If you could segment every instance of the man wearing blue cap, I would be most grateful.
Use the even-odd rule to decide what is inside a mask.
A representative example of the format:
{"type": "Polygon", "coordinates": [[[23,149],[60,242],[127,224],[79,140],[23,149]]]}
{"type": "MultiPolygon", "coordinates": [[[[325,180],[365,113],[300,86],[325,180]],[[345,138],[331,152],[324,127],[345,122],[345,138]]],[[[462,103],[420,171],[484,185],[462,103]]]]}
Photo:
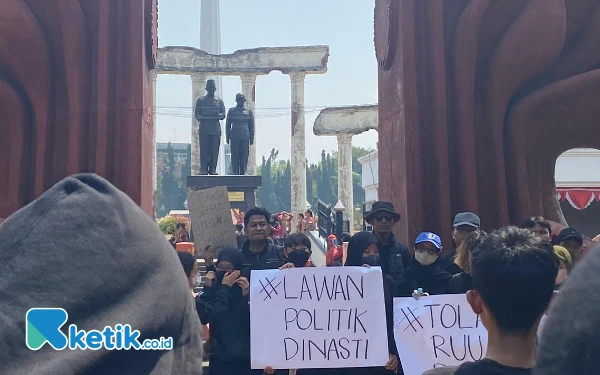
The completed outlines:
{"type": "Polygon", "coordinates": [[[402,285],[400,289],[402,295],[411,295],[415,289],[422,288],[424,292],[430,295],[443,294],[447,294],[450,279],[452,278],[452,274],[442,269],[439,265],[440,261],[439,257],[443,249],[439,235],[431,232],[422,232],[415,241],[415,252],[410,266],[406,273],[407,283],[402,285]]]}
{"type": "Polygon", "coordinates": [[[475,214],[471,212],[461,212],[456,215],[454,221],[452,234],[456,247],[446,254],[442,255],[440,261],[440,267],[454,275],[463,271],[454,261],[456,257],[458,248],[471,232],[478,231],[480,227],[480,218],[475,214]]]}

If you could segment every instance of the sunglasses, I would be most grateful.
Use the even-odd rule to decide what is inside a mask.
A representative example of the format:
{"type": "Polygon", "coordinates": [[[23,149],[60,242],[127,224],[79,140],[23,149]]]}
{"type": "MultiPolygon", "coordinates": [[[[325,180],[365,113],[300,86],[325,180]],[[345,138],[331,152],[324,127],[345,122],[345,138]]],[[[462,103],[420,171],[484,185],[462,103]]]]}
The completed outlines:
{"type": "Polygon", "coordinates": [[[377,221],[381,222],[385,220],[386,221],[390,222],[394,220],[394,216],[390,214],[381,214],[379,213],[374,215],[374,219],[377,221]]]}

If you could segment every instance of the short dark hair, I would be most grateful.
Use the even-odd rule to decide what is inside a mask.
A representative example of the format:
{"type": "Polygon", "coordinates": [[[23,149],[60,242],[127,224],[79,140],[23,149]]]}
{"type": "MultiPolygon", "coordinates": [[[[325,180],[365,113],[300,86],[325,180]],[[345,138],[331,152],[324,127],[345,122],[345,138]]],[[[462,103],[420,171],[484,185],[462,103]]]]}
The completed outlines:
{"type": "Polygon", "coordinates": [[[311,209],[307,209],[305,212],[309,214],[310,214],[311,217],[314,217],[314,215],[311,209]]]}
{"type": "Polygon", "coordinates": [[[252,216],[264,216],[265,220],[269,224],[271,215],[269,211],[264,208],[258,207],[254,207],[249,210],[245,213],[244,220],[244,225],[247,227],[252,216]]]}
{"type": "Polygon", "coordinates": [[[180,261],[183,267],[185,273],[187,277],[190,277],[193,269],[194,263],[196,263],[196,258],[192,255],[190,253],[184,252],[177,252],[180,261]]]}
{"type": "Polygon", "coordinates": [[[350,233],[346,232],[343,232],[341,236],[340,242],[349,242],[351,238],[351,237],[350,233]]]}
{"type": "Polygon", "coordinates": [[[310,240],[305,234],[301,233],[294,233],[287,236],[284,241],[284,246],[286,249],[291,247],[300,246],[304,246],[311,250],[311,242],[310,240]]]}
{"type": "Polygon", "coordinates": [[[524,221],[522,228],[530,229],[538,225],[543,226],[541,227],[546,227],[551,234],[551,226],[547,220],[543,217],[539,216],[533,216],[528,218],[524,221]]]}
{"type": "Polygon", "coordinates": [[[547,308],[554,290],[555,281],[558,271],[558,263],[551,244],[528,230],[515,227],[506,227],[489,233],[473,250],[472,257],[472,275],[474,289],[479,292],[483,300],[490,310],[500,329],[506,333],[522,333],[529,332],[535,322],[547,308]]]}

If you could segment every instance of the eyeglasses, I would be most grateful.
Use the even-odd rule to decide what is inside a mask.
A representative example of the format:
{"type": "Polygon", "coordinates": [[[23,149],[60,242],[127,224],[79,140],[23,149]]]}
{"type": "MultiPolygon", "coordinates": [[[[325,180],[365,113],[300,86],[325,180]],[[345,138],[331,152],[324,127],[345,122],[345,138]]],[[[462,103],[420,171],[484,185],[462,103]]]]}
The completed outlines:
{"type": "Polygon", "coordinates": [[[232,267],[228,267],[216,266],[216,270],[219,272],[233,272],[235,269],[232,267]]]}
{"type": "Polygon", "coordinates": [[[384,221],[384,220],[389,222],[393,221],[394,217],[393,215],[389,214],[385,214],[377,213],[379,214],[375,214],[374,217],[375,220],[380,222],[384,221]]]}

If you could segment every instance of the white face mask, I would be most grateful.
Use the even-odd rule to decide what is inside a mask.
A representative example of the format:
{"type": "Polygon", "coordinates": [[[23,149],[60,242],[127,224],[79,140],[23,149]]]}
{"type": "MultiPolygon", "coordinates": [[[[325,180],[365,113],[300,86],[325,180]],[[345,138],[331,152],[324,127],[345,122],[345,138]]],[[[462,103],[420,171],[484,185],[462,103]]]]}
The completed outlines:
{"type": "Polygon", "coordinates": [[[426,266],[433,264],[436,261],[438,257],[437,255],[431,255],[427,252],[420,252],[416,251],[415,254],[415,258],[421,265],[426,266]]]}
{"type": "Polygon", "coordinates": [[[199,273],[195,279],[190,278],[192,281],[192,288],[195,288],[200,286],[201,282],[201,276],[199,273]]]}

